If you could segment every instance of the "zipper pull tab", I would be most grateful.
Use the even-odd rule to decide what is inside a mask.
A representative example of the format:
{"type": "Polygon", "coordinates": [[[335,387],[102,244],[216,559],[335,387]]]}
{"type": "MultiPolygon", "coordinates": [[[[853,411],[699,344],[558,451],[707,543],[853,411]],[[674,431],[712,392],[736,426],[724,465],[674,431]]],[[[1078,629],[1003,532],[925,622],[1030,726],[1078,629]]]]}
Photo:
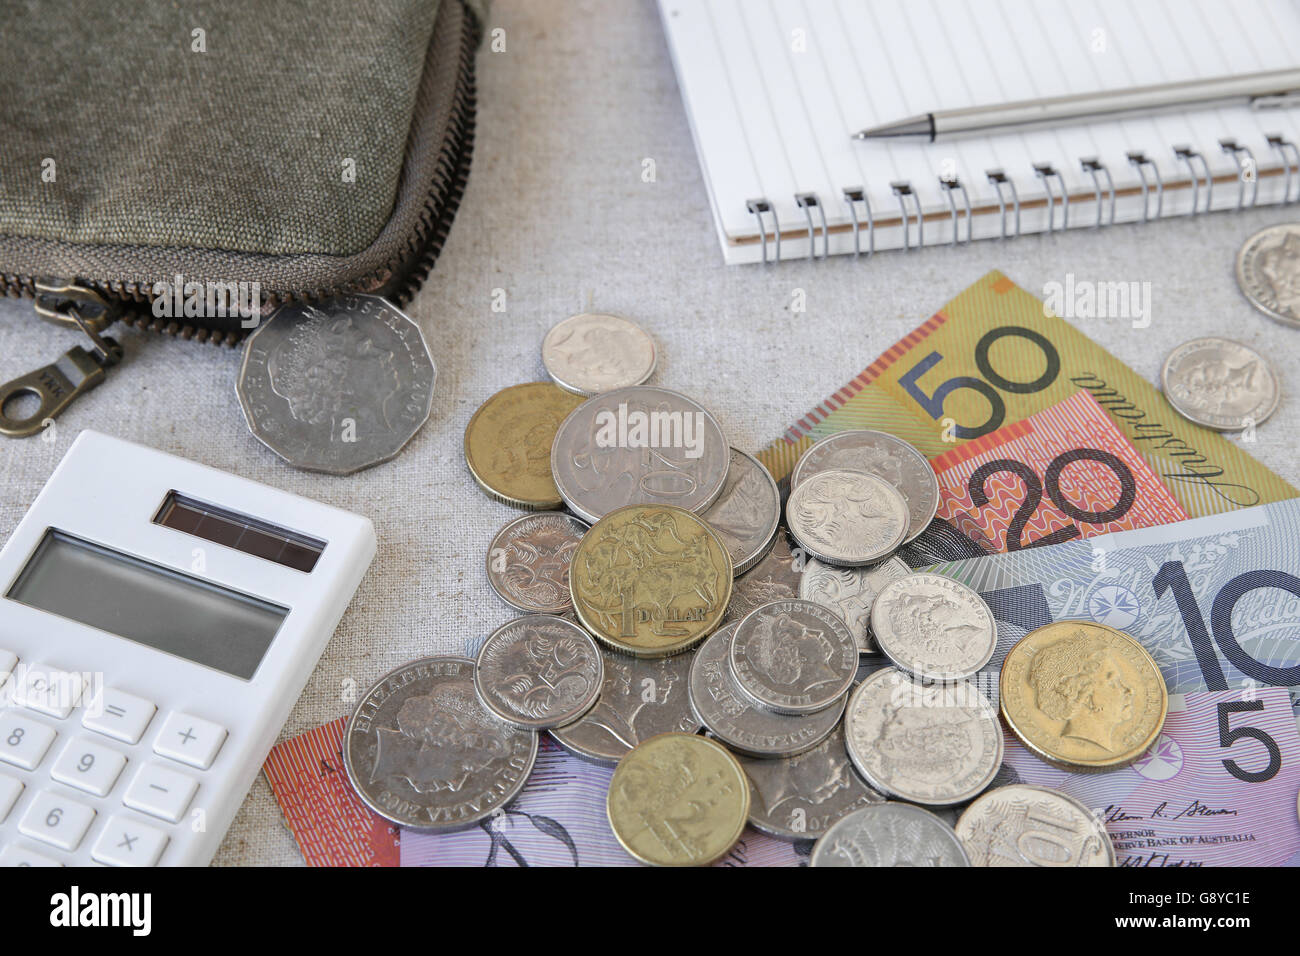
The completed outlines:
{"type": "Polygon", "coordinates": [[[28,373],[0,386],[0,433],[10,437],[27,437],[39,432],[74,400],[103,381],[108,367],[117,364],[122,358],[122,348],[115,340],[100,333],[117,317],[118,307],[95,290],[75,283],[37,282],[35,308],[42,319],[53,323],[78,328],[90,339],[91,350],[76,345],[53,363],[28,373]],[[36,396],[40,404],[34,413],[24,418],[11,418],[5,408],[24,395],[36,396]]]}

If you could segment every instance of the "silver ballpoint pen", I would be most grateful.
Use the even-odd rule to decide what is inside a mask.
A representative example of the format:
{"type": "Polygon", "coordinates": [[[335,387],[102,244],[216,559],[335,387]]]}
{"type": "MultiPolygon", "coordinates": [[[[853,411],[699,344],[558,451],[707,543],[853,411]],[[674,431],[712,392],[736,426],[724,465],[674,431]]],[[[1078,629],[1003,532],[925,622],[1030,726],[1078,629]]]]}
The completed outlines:
{"type": "Polygon", "coordinates": [[[1208,108],[1223,105],[1247,104],[1255,109],[1300,107],[1300,68],[1192,80],[1180,82],[931,112],[865,129],[853,135],[855,139],[900,139],[933,141],[969,135],[1011,132],[1042,127],[1176,111],[1193,107],[1208,108]]]}

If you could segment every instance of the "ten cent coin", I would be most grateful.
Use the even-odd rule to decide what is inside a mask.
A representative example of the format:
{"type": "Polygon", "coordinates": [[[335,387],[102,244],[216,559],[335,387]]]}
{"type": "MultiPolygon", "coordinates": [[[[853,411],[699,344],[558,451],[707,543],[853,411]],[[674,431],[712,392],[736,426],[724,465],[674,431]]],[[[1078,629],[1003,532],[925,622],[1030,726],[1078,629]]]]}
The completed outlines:
{"type": "Polygon", "coordinates": [[[1300,327],[1300,224],[1288,223],[1268,227],[1250,237],[1242,246],[1237,257],[1236,273],[1239,287],[1254,307],[1275,320],[1294,327],[1300,327]]]}
{"type": "Polygon", "coordinates": [[[954,828],[974,866],[1112,867],[1116,865],[1113,845],[1100,819],[1077,800],[1056,790],[1023,784],[1015,784],[991,790],[978,798],[963,813],[954,828]]]}

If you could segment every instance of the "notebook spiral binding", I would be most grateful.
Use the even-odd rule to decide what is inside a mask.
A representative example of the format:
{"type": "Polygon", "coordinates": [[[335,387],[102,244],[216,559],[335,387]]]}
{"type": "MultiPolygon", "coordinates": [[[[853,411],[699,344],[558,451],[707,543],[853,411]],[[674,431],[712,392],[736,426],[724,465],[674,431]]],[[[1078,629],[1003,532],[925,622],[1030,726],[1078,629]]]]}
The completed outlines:
{"type": "MultiPolygon", "coordinates": [[[[875,253],[876,218],[864,186],[843,187],[840,195],[851,221],[854,258],[875,253]]],[[[1212,208],[1214,181],[1208,161],[1200,151],[1182,144],[1171,147],[1178,168],[1187,170],[1191,185],[1191,208],[1185,215],[1195,216],[1212,208]]],[[[1141,150],[1130,151],[1125,156],[1138,177],[1141,201],[1141,223],[1164,217],[1164,183],[1158,163],[1141,150]]],[[[1070,193],[1061,171],[1049,163],[1034,164],[1033,173],[1046,192],[1049,233],[1069,229],[1070,193]]],[[[951,212],[951,234],[947,245],[967,244],[973,239],[971,195],[956,175],[945,175],[937,180],[951,212]],[[960,223],[965,218],[964,239],[960,223]]],[[[984,171],[999,206],[1000,239],[1021,235],[1021,203],[1015,181],[1000,168],[984,171]]],[[[905,252],[924,246],[924,220],[921,199],[909,181],[890,182],[890,188],[898,203],[905,252]]],[[[1236,164],[1238,189],[1236,209],[1255,207],[1258,196],[1257,162],[1253,151],[1233,138],[1220,139],[1220,150],[1236,164]]],[[[1092,228],[1115,223],[1117,191],[1109,168],[1096,157],[1079,158],[1080,169],[1089,174],[1094,190],[1096,213],[1092,228]]],[[[805,213],[809,239],[808,260],[830,257],[830,231],[824,203],[814,191],[795,194],[795,205],[805,213]],[[819,232],[821,251],[817,252],[819,232]]],[[[1270,150],[1281,162],[1283,177],[1282,204],[1300,203],[1300,147],[1277,133],[1265,136],[1270,150]]],[[[748,199],[746,206],[758,224],[763,264],[780,260],[781,230],[773,205],[767,198],[748,199]],[[774,249],[769,258],[766,217],[770,217],[774,249]]]]}

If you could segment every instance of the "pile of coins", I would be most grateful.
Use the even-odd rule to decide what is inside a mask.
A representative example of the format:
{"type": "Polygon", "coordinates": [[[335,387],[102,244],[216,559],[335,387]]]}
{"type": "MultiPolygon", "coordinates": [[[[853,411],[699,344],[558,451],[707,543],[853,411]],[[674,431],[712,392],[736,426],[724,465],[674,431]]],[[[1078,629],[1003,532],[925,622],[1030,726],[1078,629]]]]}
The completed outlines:
{"type": "MultiPolygon", "coordinates": [[[[470,474],[491,498],[529,511],[500,528],[488,547],[485,576],[502,600],[523,613],[488,636],[476,657],[417,660],[382,678],[363,698],[347,729],[343,753],[350,781],[375,812],[405,826],[434,831],[472,827],[516,797],[532,769],[542,731],[579,758],[614,766],[606,809],[612,833],[633,858],[652,865],[704,865],[724,857],[748,825],[784,840],[813,842],[812,865],[1114,865],[1114,853],[1101,821],[1067,795],[1021,783],[989,790],[1003,763],[1003,730],[996,710],[972,679],[994,656],[998,635],[993,613],[980,596],[953,578],[912,570],[895,553],[931,523],[939,502],[939,482],[924,455],[896,436],[866,429],[835,433],[809,446],[791,473],[783,524],[782,492],[762,462],[728,445],[718,421],[696,400],[646,382],[656,368],[655,344],[637,325],[616,316],[579,314],[550,330],[542,359],[554,381],[517,384],[490,397],[471,417],[463,443],[470,474]],[[1052,835],[1035,829],[1042,818],[1054,821],[1052,835]]],[[[1033,752],[1059,765],[1095,768],[1131,762],[1158,734],[1167,704],[1160,674],[1137,642],[1101,624],[1058,622],[1028,634],[1005,658],[1001,690],[1006,723],[1033,752]],[[1141,701],[1108,692],[1116,667],[1134,679],[1112,685],[1144,688],[1141,701]],[[1088,695],[1089,707],[1060,721],[1066,692],[1088,695]]]]}

